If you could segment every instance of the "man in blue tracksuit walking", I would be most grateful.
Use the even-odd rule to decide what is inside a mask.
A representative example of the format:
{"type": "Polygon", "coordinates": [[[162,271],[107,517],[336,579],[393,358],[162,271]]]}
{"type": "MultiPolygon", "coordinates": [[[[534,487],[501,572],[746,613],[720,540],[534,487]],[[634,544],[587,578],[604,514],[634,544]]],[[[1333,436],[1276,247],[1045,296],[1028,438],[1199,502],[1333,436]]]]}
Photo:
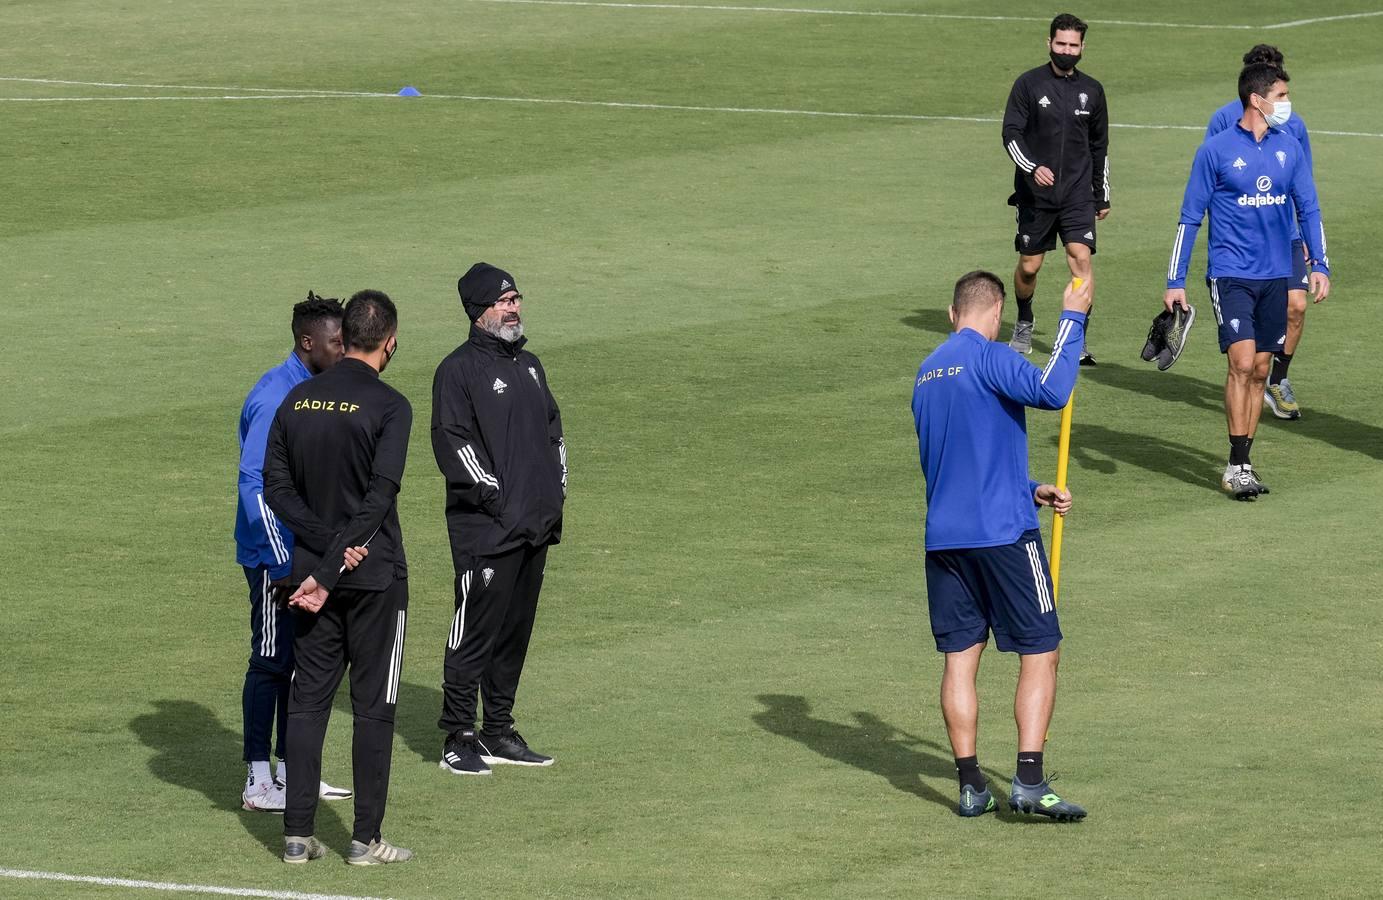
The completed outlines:
{"type": "MultiPolygon", "coordinates": [[[[1283,345],[1275,349],[1263,400],[1276,417],[1289,420],[1299,419],[1301,414],[1294,390],[1288,376],[1289,368],[1301,340],[1307,304],[1310,262],[1306,257],[1305,244],[1299,232],[1292,243],[1292,273],[1288,283],[1288,305],[1286,339],[1283,345]]],[[[1232,130],[1244,115],[1244,107],[1237,97],[1216,111],[1207,125],[1206,141],[1223,131],[1232,130]]],[[[1306,166],[1314,174],[1311,147],[1308,131],[1300,115],[1292,111],[1280,128],[1300,142],[1306,166]]],[[[1243,66],[1266,62],[1281,68],[1284,64],[1283,54],[1273,45],[1257,44],[1243,56],[1243,66]]]]}
{"type": "Polygon", "coordinates": [[[1062,516],[1071,508],[1071,494],[1029,478],[1025,406],[1056,411],[1067,404],[1075,384],[1091,297],[1088,282],[1078,289],[1068,286],[1050,360],[1039,370],[997,339],[1003,317],[1004,285],[996,275],[976,270],[957,281],[949,314],[956,332],[921,363],[911,403],[926,489],[926,575],[930,623],[937,649],[945,655],[940,702],[960,781],[959,815],[979,816],[996,808],[977,760],[978,701],[975,676],[991,629],[999,651],[1019,653],[1021,661],[1014,711],[1018,729],[1017,771],[1010,787],[1010,808],[1066,821],[1083,819],[1086,810],[1055,795],[1043,774],[1043,748],[1054,705],[1061,635],[1036,513],[1037,506],[1051,506],[1062,516]]]}
{"type": "Polygon", "coordinates": [[[1249,459],[1273,353],[1285,346],[1287,335],[1288,281],[1293,271],[1292,242],[1299,233],[1306,246],[1306,256],[1313,261],[1308,284],[1318,303],[1328,296],[1330,285],[1324,230],[1308,157],[1299,141],[1280,128],[1290,116],[1286,71],[1270,63],[1254,63],[1243,68],[1237,84],[1243,113],[1237,125],[1206,140],[1197,151],[1186,188],[1167,276],[1164,306],[1186,308],[1185,283],[1191,253],[1202,219],[1209,213],[1208,279],[1222,350],[1228,361],[1225,401],[1231,455],[1221,480],[1223,489],[1237,500],[1252,500],[1268,491],[1249,459]]]}
{"type": "MultiPolygon", "coordinates": [[[[283,760],[286,738],[288,693],[293,671],[293,626],[282,603],[297,584],[291,581],[293,534],[279,523],[265,501],[262,472],[269,430],[281,401],[294,386],[333,366],[345,355],[341,335],[342,307],[338,300],[321,298],[309,292],[308,299],[294,306],[292,320],[293,350],[282,364],[265,373],[246,396],[239,422],[238,500],[235,530],[237,561],[244,569],[250,592],[251,650],[242,693],[244,725],[244,758],[248,771],[241,801],[244,809],[283,813],[286,769],[283,760]],[[277,711],[278,778],[271,776],[269,759],[277,711]]],[[[328,799],[350,798],[352,792],[322,784],[321,796],[328,799]]]]}

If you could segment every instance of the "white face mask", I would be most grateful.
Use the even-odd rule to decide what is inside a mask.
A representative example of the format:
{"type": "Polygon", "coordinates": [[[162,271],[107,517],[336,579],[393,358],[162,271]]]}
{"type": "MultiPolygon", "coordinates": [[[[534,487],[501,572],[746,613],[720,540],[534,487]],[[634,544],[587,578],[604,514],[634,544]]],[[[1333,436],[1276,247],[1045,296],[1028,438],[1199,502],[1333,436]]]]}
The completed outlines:
{"type": "Polygon", "coordinates": [[[1268,125],[1274,127],[1279,127],[1286,123],[1290,117],[1291,113],[1291,104],[1289,100],[1282,100],[1273,104],[1273,113],[1263,115],[1268,125]]]}

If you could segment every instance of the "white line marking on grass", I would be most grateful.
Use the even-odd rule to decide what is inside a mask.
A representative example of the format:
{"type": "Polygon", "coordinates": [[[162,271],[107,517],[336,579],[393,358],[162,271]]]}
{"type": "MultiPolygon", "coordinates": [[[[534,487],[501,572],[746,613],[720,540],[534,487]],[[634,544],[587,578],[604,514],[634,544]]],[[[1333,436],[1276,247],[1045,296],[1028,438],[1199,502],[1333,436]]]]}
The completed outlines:
{"type": "MultiPolygon", "coordinates": [[[[1050,22],[1047,17],[931,13],[900,11],[845,10],[825,8],[665,3],[615,2],[608,0],[469,0],[469,2],[483,2],[504,4],[591,7],[622,9],[643,9],[769,13],[804,15],[837,16],[992,22],[1050,22]]],[[[1242,31],[1247,30],[1278,29],[1343,20],[1380,16],[1383,11],[1311,18],[1265,25],[1225,24],[1201,24],[1131,20],[1087,20],[1093,25],[1181,29],[1242,31]]]]}
{"type": "MultiPolygon", "coordinates": [[[[770,115],[877,120],[998,124],[1002,119],[991,117],[892,113],[876,113],[753,107],[728,107],[571,99],[425,93],[414,100],[444,100],[541,105],[558,105],[618,109],[770,115]]],[[[105,99],[116,101],[156,100],[165,101],[202,100],[297,99],[361,99],[398,98],[394,93],[313,89],[269,88],[72,81],[0,75],[0,81],[97,87],[141,88],[198,91],[232,91],[235,95],[208,96],[204,95],[183,96],[46,98],[0,98],[0,101],[37,102],[79,101],[95,102],[105,99]],[[254,91],[259,96],[241,96],[254,91]]],[[[1113,129],[1204,131],[1204,125],[1110,123],[1113,129]]],[[[1311,134],[1350,137],[1383,138],[1383,133],[1376,133],[1312,129],[1311,134]]]]}
{"type": "Polygon", "coordinates": [[[147,101],[238,101],[249,100],[322,99],[346,99],[314,94],[258,94],[242,96],[226,95],[139,96],[69,97],[0,97],[0,102],[29,102],[36,103],[59,102],[147,101]]]}
{"type": "Polygon", "coordinates": [[[262,88],[230,86],[109,82],[83,81],[15,76],[0,76],[0,81],[92,87],[113,88],[130,88],[234,92],[239,93],[254,93],[359,97],[395,97],[394,93],[380,92],[345,91],[304,88],[262,88]]]}
{"type": "Polygon", "coordinates": [[[73,875],[61,873],[0,868],[0,877],[35,880],[79,883],[147,890],[169,891],[258,898],[268,898],[272,900],[382,900],[378,898],[352,895],[337,895],[203,885],[148,881],[117,878],[73,875]]]}
{"type": "Polygon", "coordinates": [[[1272,24],[1263,26],[1264,29],[1279,29],[1312,24],[1383,16],[1383,11],[1366,12],[1311,18],[1272,24]]]}

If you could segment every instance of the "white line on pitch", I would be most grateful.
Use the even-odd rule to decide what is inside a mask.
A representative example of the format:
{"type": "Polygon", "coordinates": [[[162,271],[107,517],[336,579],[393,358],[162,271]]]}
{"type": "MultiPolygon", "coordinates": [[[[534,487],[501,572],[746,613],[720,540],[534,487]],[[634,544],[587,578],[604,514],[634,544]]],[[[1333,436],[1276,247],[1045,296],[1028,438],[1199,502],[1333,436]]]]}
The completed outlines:
{"type": "Polygon", "coordinates": [[[256,94],[243,96],[227,95],[138,96],[68,97],[0,97],[0,102],[31,102],[36,103],[59,102],[147,101],[232,101],[255,100],[312,99],[343,99],[317,93],[309,94],[256,94]]]}
{"type": "Polygon", "coordinates": [[[207,894],[242,897],[263,898],[270,900],[380,900],[380,898],[364,897],[353,895],[334,895],[285,891],[148,881],[119,878],[74,875],[61,873],[0,868],[0,877],[20,879],[90,884],[113,887],[122,887],[135,889],[207,894]]]}
{"type": "MultiPolygon", "coordinates": [[[[845,10],[822,8],[664,3],[612,2],[608,0],[469,0],[491,3],[612,8],[770,13],[806,15],[895,18],[994,22],[1050,22],[1047,17],[929,13],[898,11],[845,10]]],[[[1224,24],[1197,24],[1128,20],[1088,20],[1091,25],[1233,31],[1276,29],[1336,21],[1381,16],[1383,11],[1319,17],[1264,25],[1224,24]]]]}
{"type": "Polygon", "coordinates": [[[1270,24],[1262,27],[1266,29],[1279,29],[1312,24],[1383,16],[1383,10],[1350,14],[1345,14],[1296,20],[1292,21],[1270,24]]]}
{"type": "MultiPolygon", "coordinates": [[[[751,107],[728,107],[589,100],[430,93],[415,99],[569,106],[620,109],[772,115],[848,119],[996,124],[1002,121],[995,117],[835,111],[751,107]]],[[[0,75],[0,81],[99,87],[113,87],[262,93],[264,99],[364,99],[397,98],[394,93],[313,89],[267,88],[76,81],[0,75]]],[[[107,99],[118,101],[157,100],[163,101],[238,99],[256,99],[243,96],[160,96],[156,97],[66,98],[0,98],[28,102],[70,99],[91,102],[107,99]]],[[[1114,129],[1202,131],[1204,126],[1169,124],[1110,123],[1114,129]]],[[[1351,137],[1383,138],[1383,133],[1324,130],[1312,129],[1312,134],[1351,137]]]]}
{"type": "Polygon", "coordinates": [[[357,97],[394,97],[394,93],[380,92],[346,91],[305,88],[262,88],[231,86],[163,84],[84,81],[13,76],[0,76],[0,81],[92,87],[222,91],[241,93],[257,93],[357,97]]]}

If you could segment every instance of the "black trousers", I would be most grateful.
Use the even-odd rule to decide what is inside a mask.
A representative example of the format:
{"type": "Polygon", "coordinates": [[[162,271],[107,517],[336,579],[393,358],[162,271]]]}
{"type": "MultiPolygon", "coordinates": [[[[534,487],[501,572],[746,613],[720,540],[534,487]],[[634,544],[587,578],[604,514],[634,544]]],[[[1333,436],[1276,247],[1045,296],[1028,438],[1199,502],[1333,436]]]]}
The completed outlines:
{"type": "Polygon", "coordinates": [[[534,623],[548,547],[525,545],[501,556],[475,558],[471,567],[457,574],[455,581],[455,612],[447,643],[443,673],[443,704],[439,726],[447,733],[474,729],[477,715],[477,688],[484,703],[484,733],[498,734],[514,726],[512,711],[534,623]]]}
{"type": "Polygon", "coordinates": [[[395,712],[403,657],[408,599],[407,579],[399,579],[382,592],[334,590],[319,613],[295,612],[295,670],[289,697],[288,755],[293,767],[288,780],[284,824],[285,836],[314,835],[323,745],[335,693],[348,666],[354,720],[352,753],[355,808],[353,839],[366,843],[379,839],[388,794],[395,712]]]}

